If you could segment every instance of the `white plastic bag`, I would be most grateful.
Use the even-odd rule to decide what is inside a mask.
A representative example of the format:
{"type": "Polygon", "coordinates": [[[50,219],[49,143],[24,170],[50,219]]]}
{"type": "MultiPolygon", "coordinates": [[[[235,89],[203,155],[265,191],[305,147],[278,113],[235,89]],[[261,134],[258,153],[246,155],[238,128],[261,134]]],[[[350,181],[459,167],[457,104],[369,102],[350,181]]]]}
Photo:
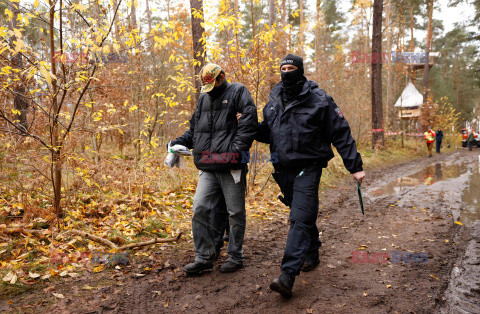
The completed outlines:
{"type": "Polygon", "coordinates": [[[171,168],[175,166],[179,168],[184,168],[185,166],[184,159],[183,161],[183,156],[188,156],[192,155],[192,152],[186,147],[182,145],[178,145],[171,146],[170,141],[168,144],[168,153],[166,158],[164,162],[164,164],[171,168]]]}

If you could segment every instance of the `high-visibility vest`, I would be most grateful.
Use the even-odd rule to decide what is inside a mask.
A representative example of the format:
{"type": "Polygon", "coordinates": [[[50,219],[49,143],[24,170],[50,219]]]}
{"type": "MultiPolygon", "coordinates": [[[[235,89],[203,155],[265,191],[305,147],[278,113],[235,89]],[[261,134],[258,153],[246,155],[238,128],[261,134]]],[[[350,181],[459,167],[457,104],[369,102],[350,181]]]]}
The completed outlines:
{"type": "Polygon", "coordinates": [[[432,132],[426,131],[424,134],[424,138],[427,142],[431,142],[434,141],[434,134],[433,136],[432,132]]]}

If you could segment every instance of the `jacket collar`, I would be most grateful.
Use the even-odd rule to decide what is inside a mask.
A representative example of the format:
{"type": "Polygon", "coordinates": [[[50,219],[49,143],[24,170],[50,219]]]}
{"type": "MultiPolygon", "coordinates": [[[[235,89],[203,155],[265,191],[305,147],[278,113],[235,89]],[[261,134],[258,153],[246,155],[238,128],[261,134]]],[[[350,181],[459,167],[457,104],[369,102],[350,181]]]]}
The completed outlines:
{"type": "MultiPolygon", "coordinates": [[[[318,88],[318,84],[314,82],[307,79],[304,84],[302,90],[288,106],[287,105],[284,111],[285,111],[301,103],[304,99],[310,95],[313,89],[318,88]]],[[[280,106],[281,98],[282,87],[282,83],[281,82],[277,84],[276,84],[272,90],[269,95],[269,100],[273,101],[278,106],[280,106]]]]}
{"type": "MultiPolygon", "coordinates": [[[[296,96],[294,100],[299,100],[304,98],[310,94],[312,89],[317,88],[318,86],[315,82],[308,80],[306,80],[303,86],[302,90],[299,95],[296,96]]],[[[281,82],[277,84],[276,84],[269,94],[269,99],[276,101],[277,101],[278,97],[281,97],[282,88],[282,84],[281,82]]]]}
{"type": "Polygon", "coordinates": [[[225,78],[224,80],[219,86],[215,88],[211,91],[207,93],[210,97],[210,98],[215,99],[224,94],[229,84],[225,78]]]}

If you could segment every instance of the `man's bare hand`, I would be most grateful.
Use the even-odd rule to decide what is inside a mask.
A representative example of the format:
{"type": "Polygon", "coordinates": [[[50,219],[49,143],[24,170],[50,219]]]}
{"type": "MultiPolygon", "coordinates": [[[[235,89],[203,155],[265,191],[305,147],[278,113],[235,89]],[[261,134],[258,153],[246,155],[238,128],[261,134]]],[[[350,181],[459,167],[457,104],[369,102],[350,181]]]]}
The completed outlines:
{"type": "Polygon", "coordinates": [[[360,186],[361,185],[364,177],[365,177],[365,173],[364,171],[360,171],[360,172],[353,173],[352,175],[354,180],[359,182],[360,186]]]}
{"type": "Polygon", "coordinates": [[[240,119],[242,115],[242,113],[237,112],[236,117],[237,119],[237,123],[239,119],[240,119]]]}

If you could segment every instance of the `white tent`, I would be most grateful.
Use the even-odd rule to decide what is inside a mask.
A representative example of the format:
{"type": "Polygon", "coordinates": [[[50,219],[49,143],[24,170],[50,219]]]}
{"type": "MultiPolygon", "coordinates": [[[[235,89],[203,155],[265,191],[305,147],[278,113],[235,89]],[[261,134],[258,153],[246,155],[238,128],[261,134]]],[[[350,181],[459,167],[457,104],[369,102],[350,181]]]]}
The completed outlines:
{"type": "Polygon", "coordinates": [[[416,88],[412,82],[409,82],[403,91],[401,95],[395,104],[395,107],[420,107],[423,103],[423,96],[416,88]]]}

